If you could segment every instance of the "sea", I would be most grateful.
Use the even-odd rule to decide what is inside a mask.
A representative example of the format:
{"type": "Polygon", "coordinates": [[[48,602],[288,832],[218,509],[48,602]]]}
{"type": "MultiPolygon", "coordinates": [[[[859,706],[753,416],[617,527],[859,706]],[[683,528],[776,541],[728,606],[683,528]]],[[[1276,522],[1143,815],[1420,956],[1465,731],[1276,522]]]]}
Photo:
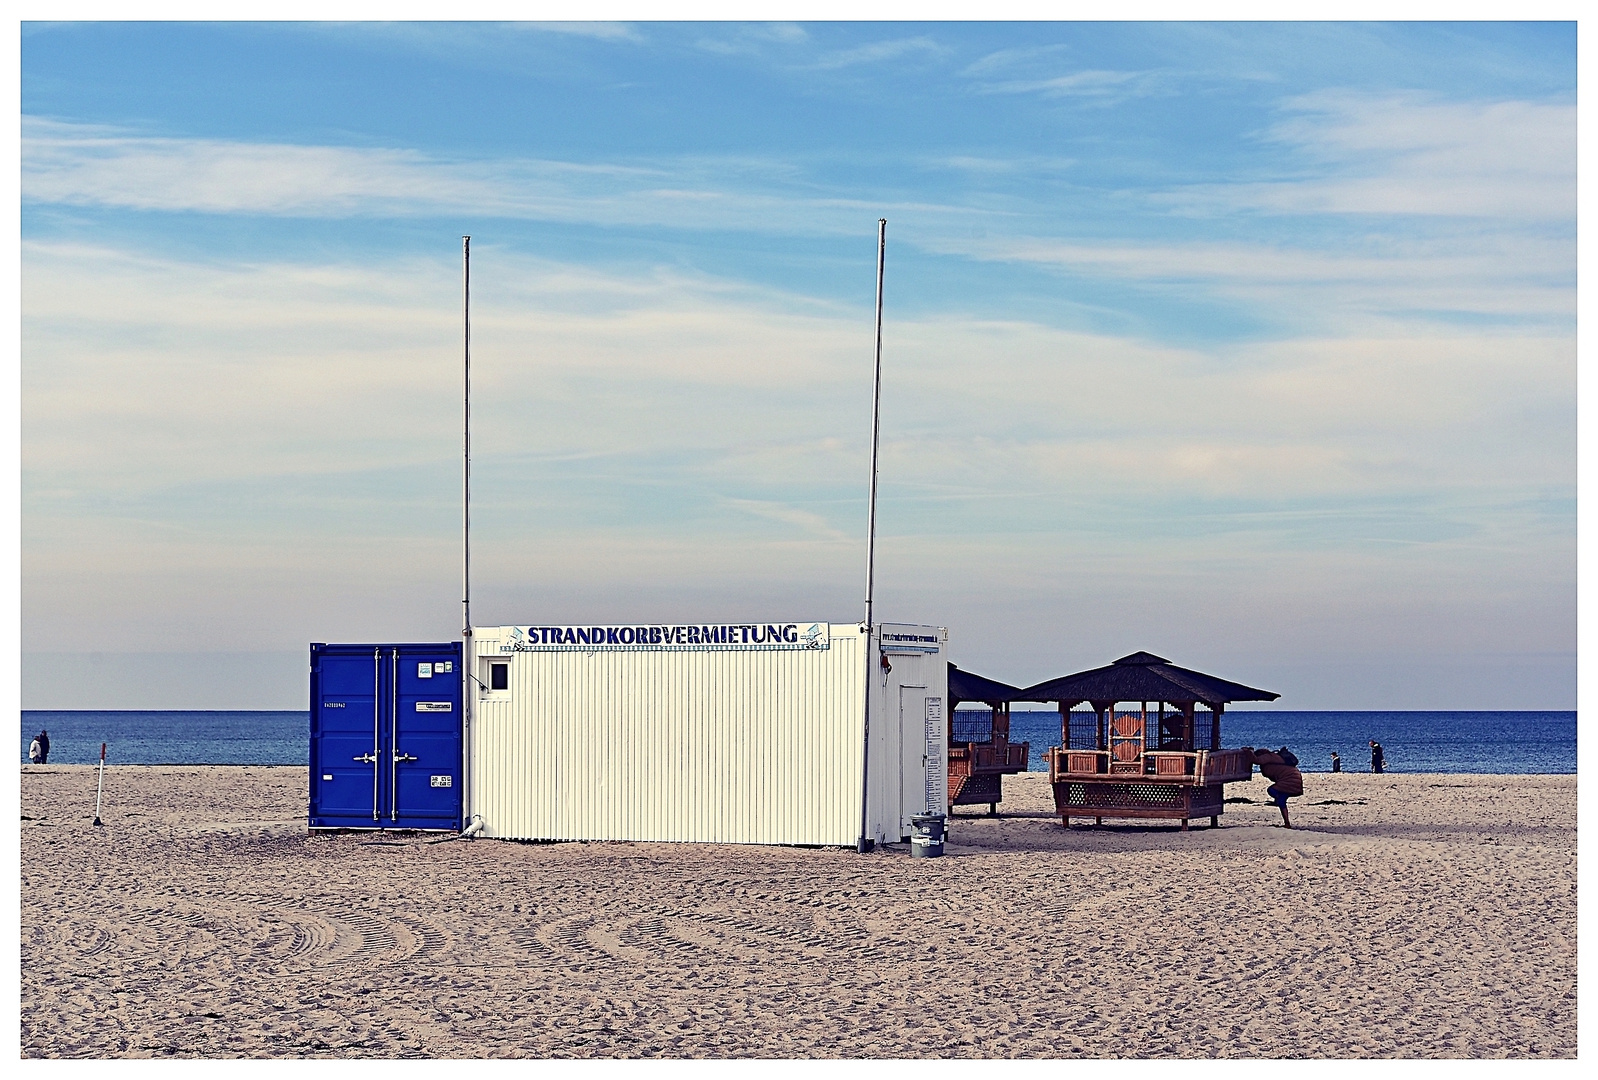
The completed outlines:
{"type": "MultiPolygon", "coordinates": [[[[1289,746],[1299,758],[1301,771],[1329,772],[1331,751],[1341,754],[1344,771],[1369,771],[1368,741],[1374,737],[1384,747],[1388,771],[1421,773],[1572,774],[1576,772],[1577,713],[1573,711],[1300,711],[1248,710],[1223,716],[1222,745],[1289,746]]],[[[302,711],[65,711],[22,710],[21,760],[26,763],[29,742],[41,728],[50,732],[50,763],[83,764],[97,762],[103,742],[111,764],[307,765],[308,757],[308,712],[302,711]]],[[[1011,741],[1031,743],[1029,769],[1044,772],[1042,752],[1061,741],[1058,712],[1017,712],[1011,715],[1011,741]]]]}

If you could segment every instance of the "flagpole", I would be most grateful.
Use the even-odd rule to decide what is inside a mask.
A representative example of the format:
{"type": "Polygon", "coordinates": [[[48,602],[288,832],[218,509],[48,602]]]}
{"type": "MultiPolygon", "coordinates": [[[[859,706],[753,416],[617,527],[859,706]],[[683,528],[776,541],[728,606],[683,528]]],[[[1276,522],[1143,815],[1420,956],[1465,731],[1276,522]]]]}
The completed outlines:
{"type": "Polygon", "coordinates": [[[463,622],[462,636],[466,639],[471,638],[470,595],[470,520],[471,454],[470,431],[471,409],[470,270],[470,236],[463,236],[463,446],[462,480],[463,502],[462,533],[463,539],[462,562],[463,622]]]}
{"type": "Polygon", "coordinates": [[[873,848],[874,840],[869,837],[869,774],[870,716],[874,679],[871,649],[874,632],[873,614],[874,592],[874,552],[878,475],[882,341],[883,291],[887,219],[879,219],[875,325],[875,364],[873,394],[870,471],[868,506],[868,542],[865,599],[865,640],[863,649],[865,670],[863,727],[861,827],[856,850],[863,855],[873,848]]]}

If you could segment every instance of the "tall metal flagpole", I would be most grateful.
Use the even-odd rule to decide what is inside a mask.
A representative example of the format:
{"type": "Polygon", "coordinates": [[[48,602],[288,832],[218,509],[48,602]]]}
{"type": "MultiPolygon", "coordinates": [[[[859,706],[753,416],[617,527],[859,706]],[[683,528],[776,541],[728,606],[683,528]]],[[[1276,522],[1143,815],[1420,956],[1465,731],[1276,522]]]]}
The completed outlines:
{"type": "Polygon", "coordinates": [[[874,841],[869,835],[869,778],[870,706],[874,684],[871,643],[874,636],[873,612],[874,590],[874,550],[878,471],[882,342],[883,284],[885,263],[886,219],[879,219],[876,297],[875,353],[868,519],[868,541],[865,604],[865,668],[862,770],[862,804],[861,827],[856,849],[863,855],[873,849],[874,841]]]}
{"type": "MultiPolygon", "coordinates": [[[[463,240],[463,345],[462,539],[462,556],[462,669],[459,680],[462,696],[462,751],[466,766],[462,780],[462,806],[470,806],[474,787],[472,744],[475,696],[475,662],[470,611],[470,493],[471,459],[470,426],[471,354],[470,323],[470,235],[464,235],[463,240]]],[[[460,825],[465,828],[468,824],[463,820],[460,825]]]]}
{"type": "Polygon", "coordinates": [[[470,236],[463,236],[463,515],[462,523],[463,539],[462,591],[463,595],[463,639],[471,638],[470,595],[470,489],[471,467],[470,421],[471,416],[470,271],[470,236]]]}

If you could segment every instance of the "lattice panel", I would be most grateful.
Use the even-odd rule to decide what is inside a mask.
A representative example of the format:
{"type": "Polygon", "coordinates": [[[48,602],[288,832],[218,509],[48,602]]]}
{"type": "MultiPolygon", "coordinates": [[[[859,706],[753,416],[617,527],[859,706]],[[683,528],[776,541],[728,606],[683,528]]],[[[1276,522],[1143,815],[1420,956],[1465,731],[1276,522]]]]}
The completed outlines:
{"type": "Polygon", "coordinates": [[[971,776],[967,778],[953,801],[957,805],[982,803],[986,804],[1002,801],[1002,776],[993,774],[971,776]]]}
{"type": "Polygon", "coordinates": [[[1069,804],[1072,808],[1094,809],[1099,808],[1150,809],[1181,806],[1184,800],[1183,789],[1175,784],[1067,784],[1069,804]]]}

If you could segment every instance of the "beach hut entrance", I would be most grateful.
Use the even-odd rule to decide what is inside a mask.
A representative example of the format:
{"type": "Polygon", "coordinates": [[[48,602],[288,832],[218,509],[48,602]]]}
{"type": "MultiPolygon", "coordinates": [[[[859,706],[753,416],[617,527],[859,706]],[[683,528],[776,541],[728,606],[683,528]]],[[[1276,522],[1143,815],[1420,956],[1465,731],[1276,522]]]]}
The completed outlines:
{"type": "Polygon", "coordinates": [[[313,828],[458,829],[461,824],[461,756],[462,676],[460,643],[396,645],[311,645],[309,825],[313,828]]]}
{"type": "MultiPolygon", "coordinates": [[[[921,686],[900,686],[899,691],[899,719],[898,730],[899,746],[903,748],[898,757],[900,767],[898,804],[900,808],[900,839],[907,842],[911,834],[910,816],[928,812],[926,757],[903,751],[921,746],[925,740],[926,688],[921,686]]],[[[935,812],[943,812],[940,805],[935,812]]]]}

